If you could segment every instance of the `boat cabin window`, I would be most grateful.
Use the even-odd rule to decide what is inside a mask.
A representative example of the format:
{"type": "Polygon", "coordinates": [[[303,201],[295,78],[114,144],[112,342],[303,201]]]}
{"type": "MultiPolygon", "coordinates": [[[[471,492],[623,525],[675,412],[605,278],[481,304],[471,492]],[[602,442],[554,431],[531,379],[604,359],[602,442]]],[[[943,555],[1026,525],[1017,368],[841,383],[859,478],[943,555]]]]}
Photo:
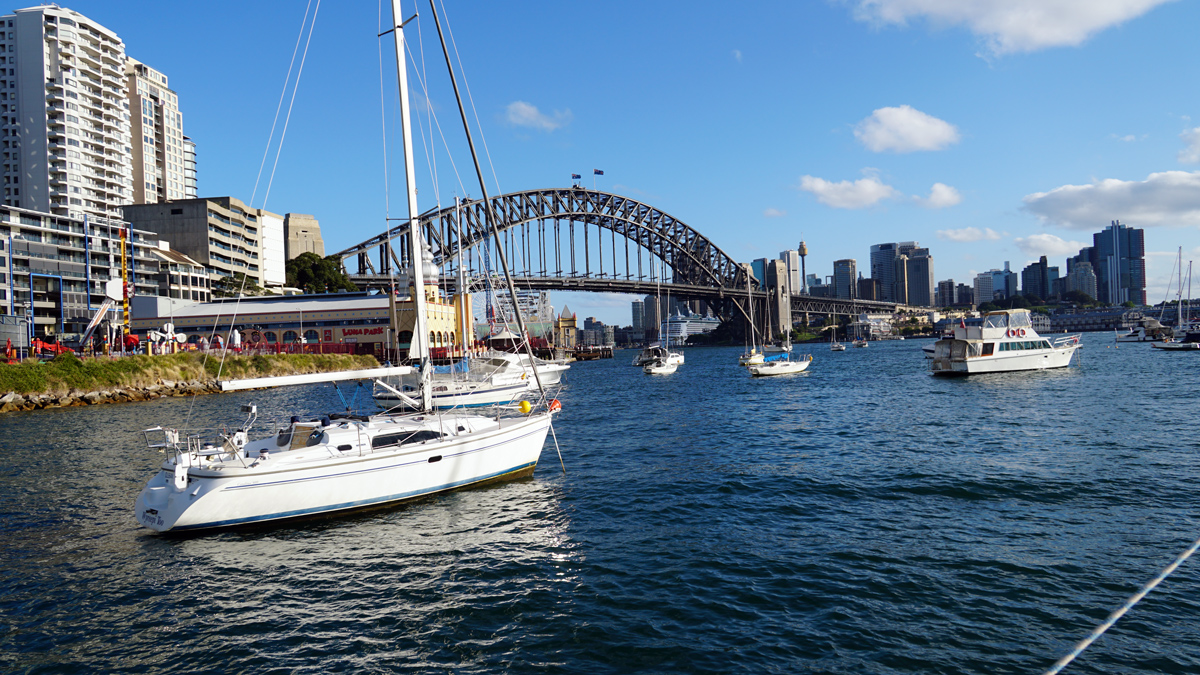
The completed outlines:
{"type": "Polygon", "coordinates": [[[983,343],[981,355],[984,356],[988,356],[993,355],[994,343],[983,343]]]}
{"type": "Polygon", "coordinates": [[[416,431],[387,434],[375,436],[372,440],[372,448],[374,449],[418,443],[430,440],[439,440],[442,436],[439,432],[428,430],[420,430],[416,431]]]}
{"type": "Polygon", "coordinates": [[[1007,315],[1001,314],[991,314],[984,317],[984,328],[1003,328],[1007,326],[1007,315]]]}
{"type": "Polygon", "coordinates": [[[1030,316],[1028,312],[1016,312],[1008,316],[1008,323],[1009,327],[1014,329],[1027,328],[1031,327],[1030,316]]]}

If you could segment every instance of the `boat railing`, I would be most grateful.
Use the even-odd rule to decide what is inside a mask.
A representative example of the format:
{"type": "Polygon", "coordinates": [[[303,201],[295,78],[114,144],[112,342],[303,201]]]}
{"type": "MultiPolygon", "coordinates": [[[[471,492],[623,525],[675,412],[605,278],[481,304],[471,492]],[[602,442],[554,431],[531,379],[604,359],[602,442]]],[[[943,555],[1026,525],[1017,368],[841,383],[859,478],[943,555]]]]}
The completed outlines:
{"type": "Polygon", "coordinates": [[[1052,345],[1055,349],[1059,349],[1073,345],[1078,344],[1081,338],[1081,334],[1075,334],[1073,335],[1069,335],[1057,337],[1052,340],[1052,345]]]}

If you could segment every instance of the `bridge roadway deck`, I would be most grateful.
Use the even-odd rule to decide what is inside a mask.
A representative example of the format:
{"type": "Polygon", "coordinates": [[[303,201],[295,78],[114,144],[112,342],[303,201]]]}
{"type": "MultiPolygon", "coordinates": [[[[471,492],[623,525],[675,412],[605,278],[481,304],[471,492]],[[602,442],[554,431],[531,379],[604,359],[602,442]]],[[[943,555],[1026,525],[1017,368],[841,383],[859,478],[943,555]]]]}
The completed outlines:
{"type": "MultiPolygon", "coordinates": [[[[674,283],[658,285],[650,280],[577,276],[569,277],[525,276],[515,275],[514,282],[519,290],[617,293],[638,296],[651,295],[659,291],[690,300],[704,300],[714,304],[730,301],[741,304],[748,295],[744,292],[733,293],[726,289],[674,283]]],[[[813,314],[853,315],[865,312],[878,313],[893,313],[899,309],[927,311],[932,308],[909,307],[888,302],[842,299],[793,294],[791,298],[791,310],[794,318],[806,313],[813,314]]],[[[385,289],[391,286],[392,277],[381,275],[351,275],[351,280],[362,289],[385,289]]],[[[756,304],[765,303],[768,297],[767,291],[755,290],[751,294],[756,304]]],[[[442,284],[443,288],[455,293],[455,282],[451,279],[442,284]]]]}

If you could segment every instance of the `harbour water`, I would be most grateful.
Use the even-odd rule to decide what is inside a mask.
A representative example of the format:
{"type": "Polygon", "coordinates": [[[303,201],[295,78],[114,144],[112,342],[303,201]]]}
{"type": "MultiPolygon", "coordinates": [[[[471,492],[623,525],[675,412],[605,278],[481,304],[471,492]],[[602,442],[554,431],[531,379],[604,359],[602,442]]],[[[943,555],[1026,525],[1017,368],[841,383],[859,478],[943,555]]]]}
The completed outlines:
{"type": "MultiPolygon", "coordinates": [[[[834,354],[815,344],[813,365],[802,375],[753,380],[735,364],[740,348],[691,349],[675,375],[650,378],[628,364],[632,352],[571,368],[556,429],[567,473],[548,444],[534,478],[430,498],[401,507],[306,523],[180,539],[155,535],[134,523],[131,502],[162,458],[143,444],[139,430],[157,424],[203,427],[238,424],[238,404],[254,401],[265,414],[342,409],[339,392],[324,386],[0,415],[0,671],[29,673],[304,672],[1007,673],[1041,673],[1200,535],[1196,491],[1200,470],[1195,422],[1197,357],[1130,344],[1114,349],[1111,334],[1085,335],[1081,366],[1056,371],[935,380],[915,341],[891,342],[834,354]]],[[[1064,672],[1071,673],[1200,673],[1200,560],[1190,560],[1064,672]]]]}

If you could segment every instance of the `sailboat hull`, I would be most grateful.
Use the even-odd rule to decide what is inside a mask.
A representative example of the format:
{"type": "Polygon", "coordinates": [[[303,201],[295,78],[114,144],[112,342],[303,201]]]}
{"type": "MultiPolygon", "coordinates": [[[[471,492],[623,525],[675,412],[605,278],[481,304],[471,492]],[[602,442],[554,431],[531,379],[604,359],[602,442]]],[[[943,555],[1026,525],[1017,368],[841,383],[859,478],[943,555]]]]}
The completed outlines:
{"type": "MultiPolygon", "coordinates": [[[[322,444],[280,452],[263,461],[224,462],[221,467],[189,467],[185,487],[178,489],[172,459],[143,489],[134,507],[140,524],[163,533],[237,526],[383,506],[449,490],[520,477],[534,472],[550,426],[550,413],[543,414],[491,423],[494,429],[383,450],[371,450],[372,430],[351,424],[329,429],[322,444]]],[[[454,428],[454,415],[443,416],[442,423],[454,428]]],[[[393,430],[379,427],[374,435],[393,430]]]]}

